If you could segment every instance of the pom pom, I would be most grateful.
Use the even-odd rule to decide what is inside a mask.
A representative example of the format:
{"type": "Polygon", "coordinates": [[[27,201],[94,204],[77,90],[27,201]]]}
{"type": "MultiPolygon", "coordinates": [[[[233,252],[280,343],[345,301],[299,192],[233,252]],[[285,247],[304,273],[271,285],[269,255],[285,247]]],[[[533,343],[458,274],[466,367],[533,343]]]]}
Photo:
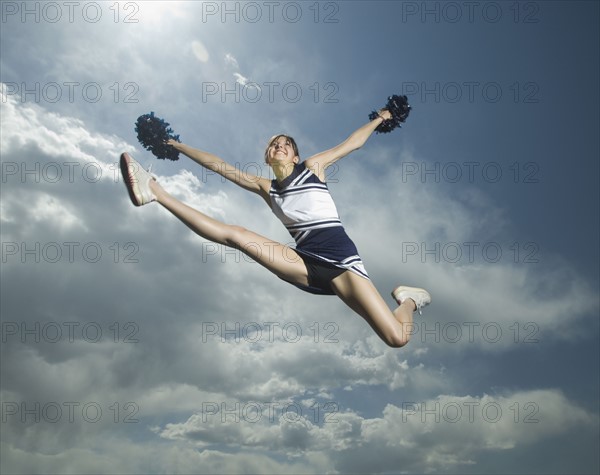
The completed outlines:
{"type": "MultiPolygon", "coordinates": [[[[390,119],[385,120],[375,129],[376,133],[388,133],[396,128],[402,126],[399,124],[404,123],[410,112],[411,107],[408,103],[406,96],[393,95],[393,96],[388,97],[387,105],[383,109],[388,110],[392,116],[390,119]]],[[[370,121],[376,119],[379,115],[378,111],[373,111],[369,116],[370,121]]]]}
{"type": "Polygon", "coordinates": [[[141,115],[137,120],[135,130],[137,133],[137,138],[141,145],[160,159],[178,160],[179,156],[179,152],[173,147],[166,143],[170,138],[180,143],[179,135],[174,135],[173,131],[169,126],[170,124],[155,116],[153,111],[149,114],[141,115]]]}

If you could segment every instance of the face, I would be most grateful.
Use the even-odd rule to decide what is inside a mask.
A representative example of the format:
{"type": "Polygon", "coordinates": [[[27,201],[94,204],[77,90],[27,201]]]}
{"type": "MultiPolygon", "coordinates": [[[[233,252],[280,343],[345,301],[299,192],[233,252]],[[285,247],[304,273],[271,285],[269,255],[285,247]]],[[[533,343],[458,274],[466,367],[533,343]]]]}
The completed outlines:
{"type": "Polygon", "coordinates": [[[279,135],[272,139],[266,151],[265,156],[266,163],[270,165],[276,163],[285,163],[287,162],[298,163],[299,159],[298,155],[298,151],[294,141],[292,138],[284,135],[279,135]]]}

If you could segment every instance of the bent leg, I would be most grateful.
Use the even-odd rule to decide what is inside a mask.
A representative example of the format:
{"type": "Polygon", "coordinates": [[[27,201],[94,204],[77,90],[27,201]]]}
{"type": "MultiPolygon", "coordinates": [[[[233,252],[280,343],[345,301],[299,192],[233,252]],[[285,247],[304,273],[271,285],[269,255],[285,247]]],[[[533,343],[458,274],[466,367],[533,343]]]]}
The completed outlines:
{"type": "Polygon", "coordinates": [[[286,246],[239,226],[229,225],[216,220],[181,202],[166,192],[157,182],[153,181],[150,186],[158,202],[198,235],[213,242],[231,247],[241,251],[282,279],[295,284],[308,285],[308,279],[306,266],[295,250],[290,247],[286,246]]]}
{"type": "Polygon", "coordinates": [[[348,271],[333,279],[331,284],[336,294],[353,310],[365,319],[384,342],[392,347],[402,347],[409,341],[413,328],[413,312],[416,308],[414,302],[408,299],[400,306],[392,312],[371,281],[360,276],[350,271],[348,271]]]}

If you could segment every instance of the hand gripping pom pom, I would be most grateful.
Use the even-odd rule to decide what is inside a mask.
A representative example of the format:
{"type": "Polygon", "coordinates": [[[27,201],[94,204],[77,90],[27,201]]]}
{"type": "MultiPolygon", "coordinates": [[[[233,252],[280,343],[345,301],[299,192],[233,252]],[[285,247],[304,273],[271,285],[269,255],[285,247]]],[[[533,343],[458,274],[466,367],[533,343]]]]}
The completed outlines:
{"type": "MultiPolygon", "coordinates": [[[[393,95],[393,96],[388,97],[387,105],[383,109],[387,110],[391,113],[392,118],[385,120],[375,129],[376,133],[388,133],[398,127],[401,127],[401,123],[404,123],[410,112],[411,107],[408,103],[406,96],[393,95]]],[[[370,121],[376,119],[379,115],[378,111],[373,111],[369,116],[370,121]]]]}
{"type": "Polygon", "coordinates": [[[155,116],[153,111],[149,114],[141,115],[137,120],[135,129],[138,140],[142,146],[154,154],[157,158],[161,159],[178,160],[179,156],[179,152],[173,147],[166,143],[170,138],[180,143],[179,135],[174,135],[173,131],[169,126],[170,124],[155,116]]]}

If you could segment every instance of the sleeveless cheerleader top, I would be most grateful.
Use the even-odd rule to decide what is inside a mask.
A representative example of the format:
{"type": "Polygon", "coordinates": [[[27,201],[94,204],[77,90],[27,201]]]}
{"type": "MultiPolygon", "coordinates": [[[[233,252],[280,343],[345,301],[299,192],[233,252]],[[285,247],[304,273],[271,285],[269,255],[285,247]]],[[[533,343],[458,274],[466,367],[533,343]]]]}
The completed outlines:
{"type": "Polygon", "coordinates": [[[349,270],[365,278],[369,278],[355,245],[346,233],[342,224],[335,204],[329,192],[327,184],[321,181],[303,162],[295,165],[294,171],[280,184],[275,178],[271,183],[270,195],[272,211],[281,221],[294,239],[296,244],[296,251],[344,269],[349,270]]]}

